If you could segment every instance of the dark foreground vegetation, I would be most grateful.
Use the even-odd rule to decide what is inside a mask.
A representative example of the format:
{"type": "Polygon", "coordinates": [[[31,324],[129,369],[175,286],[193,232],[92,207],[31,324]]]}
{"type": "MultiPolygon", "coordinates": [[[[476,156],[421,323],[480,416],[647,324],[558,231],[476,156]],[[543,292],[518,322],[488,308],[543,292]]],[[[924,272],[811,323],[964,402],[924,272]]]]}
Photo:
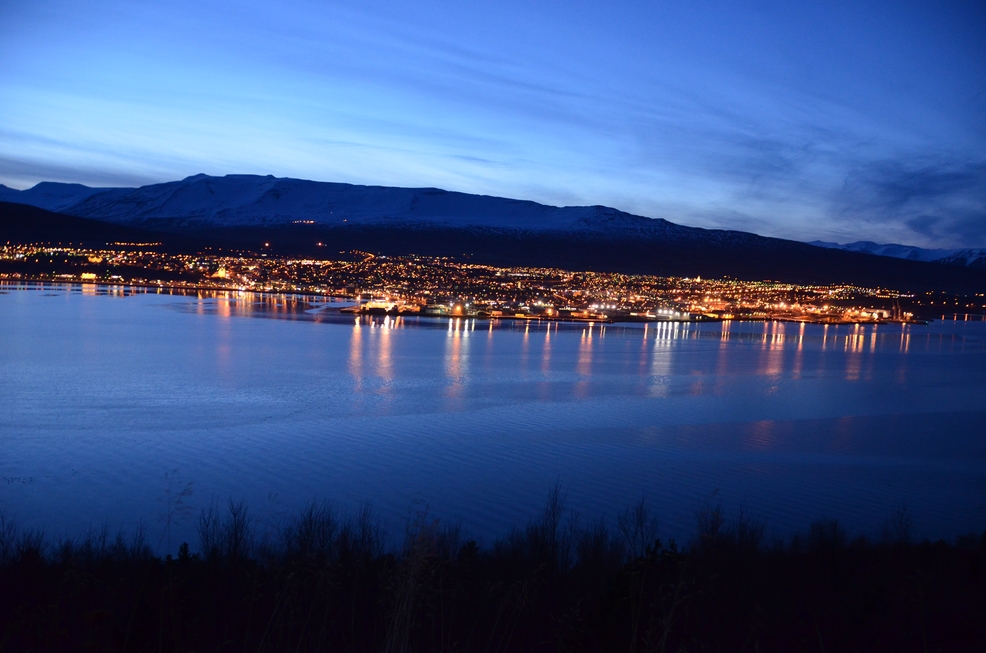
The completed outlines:
{"type": "Polygon", "coordinates": [[[765,542],[763,524],[741,517],[727,522],[717,508],[700,513],[696,537],[685,547],[656,539],[657,525],[645,503],[624,512],[611,530],[604,523],[581,525],[564,510],[564,496],[556,489],[550,495],[543,515],[486,549],[462,538],[458,530],[421,516],[409,523],[401,545],[391,550],[368,510],[342,517],[326,504],[312,504],[272,534],[258,537],[244,504],[216,505],[200,514],[198,553],[182,543],[175,557],[155,557],[142,531],[111,537],[103,528],[76,540],[53,540],[37,532],[21,532],[5,517],[0,525],[0,651],[479,651],[488,653],[510,651],[986,651],[986,535],[961,537],[955,542],[910,542],[907,513],[895,515],[880,542],[849,538],[836,522],[820,522],[786,542],[765,542]]]}

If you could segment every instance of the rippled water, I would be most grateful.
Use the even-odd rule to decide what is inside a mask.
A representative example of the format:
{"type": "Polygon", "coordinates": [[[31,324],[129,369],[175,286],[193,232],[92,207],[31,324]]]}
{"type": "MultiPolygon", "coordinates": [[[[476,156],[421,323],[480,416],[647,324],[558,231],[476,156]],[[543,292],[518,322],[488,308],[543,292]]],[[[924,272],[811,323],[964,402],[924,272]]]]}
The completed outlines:
{"type": "Polygon", "coordinates": [[[875,535],[894,510],[907,505],[920,536],[948,537],[986,526],[986,323],[946,321],[924,326],[832,327],[777,323],[610,326],[425,319],[357,319],[338,314],[334,304],[308,305],[288,297],[196,297],[84,287],[0,285],[0,505],[24,524],[72,534],[104,520],[114,527],[144,520],[151,535],[163,534],[169,493],[191,510],[171,508],[176,540],[194,538],[194,511],[216,498],[245,498],[262,529],[316,495],[349,507],[369,501],[381,519],[395,527],[410,509],[461,521],[466,532],[487,540],[531,518],[556,480],[568,491],[569,505],[587,519],[610,515],[645,495],[659,512],[664,536],[689,537],[699,508],[712,504],[765,519],[770,532],[783,536],[820,517],[839,518],[851,531],[875,535]]]}

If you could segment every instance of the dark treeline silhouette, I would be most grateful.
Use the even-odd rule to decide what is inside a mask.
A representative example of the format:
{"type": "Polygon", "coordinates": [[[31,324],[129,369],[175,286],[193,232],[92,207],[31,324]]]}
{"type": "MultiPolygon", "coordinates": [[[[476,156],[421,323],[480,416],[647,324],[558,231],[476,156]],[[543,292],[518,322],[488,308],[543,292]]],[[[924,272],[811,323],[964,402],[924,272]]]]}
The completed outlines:
{"type": "Polygon", "coordinates": [[[408,522],[401,545],[391,546],[367,509],[343,516],[326,503],[313,503],[271,533],[259,535],[244,503],[214,504],[200,514],[197,553],[183,542],[175,557],[155,557],[142,528],[113,537],[104,527],[75,540],[46,538],[40,531],[21,531],[6,517],[0,518],[0,651],[477,651],[489,653],[511,651],[986,651],[986,534],[962,537],[954,542],[911,542],[908,513],[900,511],[888,522],[882,540],[851,539],[836,521],[819,522],[787,541],[767,542],[763,524],[742,515],[727,521],[718,507],[700,512],[695,538],[684,547],[657,539],[659,525],[645,502],[623,512],[611,529],[603,522],[584,524],[565,509],[563,492],[555,487],[541,516],[485,549],[423,513],[408,522]]]}

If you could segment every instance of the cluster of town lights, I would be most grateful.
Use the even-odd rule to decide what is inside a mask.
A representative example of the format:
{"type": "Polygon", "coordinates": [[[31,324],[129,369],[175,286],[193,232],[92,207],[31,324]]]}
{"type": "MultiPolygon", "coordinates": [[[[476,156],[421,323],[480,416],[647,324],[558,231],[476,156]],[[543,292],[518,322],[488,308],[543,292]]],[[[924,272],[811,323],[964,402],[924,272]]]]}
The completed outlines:
{"type": "Polygon", "coordinates": [[[405,313],[440,316],[599,321],[692,321],[724,319],[782,320],[830,323],[896,321],[912,321],[915,309],[929,306],[942,313],[981,314],[986,306],[986,297],[929,293],[921,295],[884,288],[867,288],[844,284],[828,286],[794,284],[768,281],[664,277],[526,267],[507,268],[456,261],[445,257],[383,256],[361,251],[341,252],[337,259],[300,259],[265,253],[207,251],[194,254],[169,254],[146,248],[154,243],[140,243],[140,248],[123,243],[98,248],[64,245],[8,245],[0,248],[0,279],[27,279],[146,285],[169,287],[304,293],[348,297],[357,300],[355,310],[395,315],[405,313]]]}

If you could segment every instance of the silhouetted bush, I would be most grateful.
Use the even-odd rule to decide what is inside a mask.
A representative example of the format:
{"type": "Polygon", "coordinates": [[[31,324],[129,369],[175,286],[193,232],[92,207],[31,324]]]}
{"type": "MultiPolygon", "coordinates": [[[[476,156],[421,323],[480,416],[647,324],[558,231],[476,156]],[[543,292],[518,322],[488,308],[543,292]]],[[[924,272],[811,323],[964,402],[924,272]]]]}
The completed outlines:
{"type": "Polygon", "coordinates": [[[141,525],[129,534],[94,527],[77,539],[52,539],[40,531],[22,531],[0,511],[0,651],[466,651],[986,651],[986,534],[961,536],[956,542],[912,542],[909,512],[902,509],[891,516],[879,543],[852,537],[836,521],[820,521],[786,541],[766,542],[764,524],[743,514],[728,520],[719,506],[699,512],[695,536],[685,547],[658,539],[660,523],[644,500],[618,515],[615,530],[602,521],[584,524],[565,506],[565,494],[556,485],[539,516],[486,549],[463,537],[459,528],[421,513],[409,517],[402,540],[393,547],[367,507],[346,515],[324,502],[313,502],[276,527],[261,533],[243,502],[213,503],[200,513],[198,551],[182,542],[175,556],[155,557],[141,525]]]}

